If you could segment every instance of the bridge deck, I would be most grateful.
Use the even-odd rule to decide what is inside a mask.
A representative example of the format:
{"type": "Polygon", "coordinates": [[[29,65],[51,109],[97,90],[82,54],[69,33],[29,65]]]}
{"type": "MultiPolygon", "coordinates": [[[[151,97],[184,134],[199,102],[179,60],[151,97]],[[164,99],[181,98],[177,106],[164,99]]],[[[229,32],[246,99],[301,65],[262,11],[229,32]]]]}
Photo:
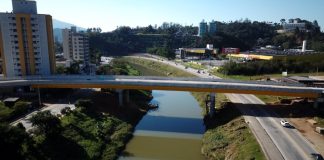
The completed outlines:
{"type": "Polygon", "coordinates": [[[271,95],[315,98],[320,97],[323,93],[324,88],[311,88],[296,84],[259,82],[257,81],[239,81],[229,80],[213,79],[191,78],[177,78],[155,77],[140,77],[118,76],[52,76],[48,77],[30,77],[20,78],[4,79],[0,80],[0,87],[13,86],[31,86],[35,88],[103,88],[126,89],[158,90],[190,91],[197,92],[207,92],[228,93],[251,94],[271,95]]]}

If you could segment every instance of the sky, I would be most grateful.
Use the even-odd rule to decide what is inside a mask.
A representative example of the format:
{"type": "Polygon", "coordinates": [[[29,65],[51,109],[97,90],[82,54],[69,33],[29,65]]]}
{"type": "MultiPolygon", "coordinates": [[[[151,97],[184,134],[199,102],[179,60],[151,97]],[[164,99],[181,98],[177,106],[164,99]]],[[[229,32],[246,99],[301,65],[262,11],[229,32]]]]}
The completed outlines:
{"type": "MultiPolygon", "coordinates": [[[[38,14],[51,14],[53,18],[85,28],[94,27],[100,27],[104,31],[111,31],[115,29],[119,26],[128,26],[132,27],[153,25],[157,24],[159,26],[164,22],[172,22],[184,25],[190,25],[197,26],[202,20],[209,21],[214,20],[224,22],[234,21],[247,18],[253,21],[269,21],[279,23],[282,18],[287,20],[291,18],[299,18],[311,21],[317,20],[320,25],[322,30],[324,29],[324,0],[37,0],[38,14]]],[[[0,12],[12,12],[11,0],[0,0],[0,12]]]]}

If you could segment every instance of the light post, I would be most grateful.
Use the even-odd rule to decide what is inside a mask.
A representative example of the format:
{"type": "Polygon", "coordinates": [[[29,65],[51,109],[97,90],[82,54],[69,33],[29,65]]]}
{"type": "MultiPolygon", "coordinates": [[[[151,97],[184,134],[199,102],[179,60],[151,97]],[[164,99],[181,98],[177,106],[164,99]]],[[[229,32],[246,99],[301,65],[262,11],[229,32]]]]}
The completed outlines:
{"type": "MultiPolygon", "coordinates": [[[[43,106],[42,105],[41,100],[40,89],[38,84],[37,89],[38,95],[39,107],[43,106]]],[[[40,83],[40,77],[39,75],[38,80],[40,83]]]]}

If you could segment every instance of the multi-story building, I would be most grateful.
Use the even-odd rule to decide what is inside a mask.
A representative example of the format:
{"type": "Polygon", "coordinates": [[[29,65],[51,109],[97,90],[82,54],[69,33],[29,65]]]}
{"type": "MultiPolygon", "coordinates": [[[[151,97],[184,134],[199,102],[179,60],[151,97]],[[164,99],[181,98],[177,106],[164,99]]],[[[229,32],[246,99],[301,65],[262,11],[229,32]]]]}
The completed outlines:
{"type": "Polygon", "coordinates": [[[301,31],[303,32],[307,31],[306,29],[306,25],[305,23],[301,23],[296,19],[289,19],[289,23],[285,23],[282,25],[283,27],[284,32],[292,32],[296,30],[297,28],[301,31]]]}
{"type": "Polygon", "coordinates": [[[216,21],[212,20],[209,24],[208,28],[208,32],[211,33],[215,33],[216,31],[216,21]]]}
{"type": "Polygon", "coordinates": [[[208,33],[212,33],[211,34],[216,32],[216,21],[212,20],[214,21],[209,22],[209,25],[206,24],[208,23],[203,20],[204,21],[200,22],[199,27],[198,37],[199,35],[200,37],[208,33]]]}
{"type": "Polygon", "coordinates": [[[64,29],[62,30],[63,40],[63,48],[64,58],[69,61],[81,61],[85,64],[83,65],[89,65],[89,58],[90,60],[89,53],[89,39],[87,35],[85,33],[79,32],[76,31],[76,27],[71,27],[71,29],[64,29]]]}
{"type": "Polygon", "coordinates": [[[37,7],[35,1],[25,0],[12,0],[13,11],[10,13],[0,13],[0,55],[2,62],[3,74],[7,77],[37,75],[49,75],[55,73],[55,61],[52,22],[52,17],[49,15],[37,14],[37,7]]]}
{"type": "Polygon", "coordinates": [[[198,36],[202,36],[208,32],[208,26],[206,21],[205,23],[204,19],[201,23],[200,21],[199,28],[198,36]]]}

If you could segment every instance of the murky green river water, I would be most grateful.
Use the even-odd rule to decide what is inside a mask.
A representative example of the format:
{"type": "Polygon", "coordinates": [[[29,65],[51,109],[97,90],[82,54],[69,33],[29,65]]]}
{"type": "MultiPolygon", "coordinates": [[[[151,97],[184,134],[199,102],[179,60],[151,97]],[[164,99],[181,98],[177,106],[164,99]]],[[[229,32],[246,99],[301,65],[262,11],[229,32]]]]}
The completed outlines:
{"type": "Polygon", "coordinates": [[[205,129],[202,118],[201,109],[198,103],[190,93],[186,92],[162,91],[153,91],[153,98],[152,103],[156,103],[160,105],[158,110],[149,112],[140,122],[137,126],[132,140],[127,145],[125,150],[118,160],[133,159],[141,159],[177,160],[197,160],[204,159],[200,153],[201,145],[201,139],[205,129]]]}

